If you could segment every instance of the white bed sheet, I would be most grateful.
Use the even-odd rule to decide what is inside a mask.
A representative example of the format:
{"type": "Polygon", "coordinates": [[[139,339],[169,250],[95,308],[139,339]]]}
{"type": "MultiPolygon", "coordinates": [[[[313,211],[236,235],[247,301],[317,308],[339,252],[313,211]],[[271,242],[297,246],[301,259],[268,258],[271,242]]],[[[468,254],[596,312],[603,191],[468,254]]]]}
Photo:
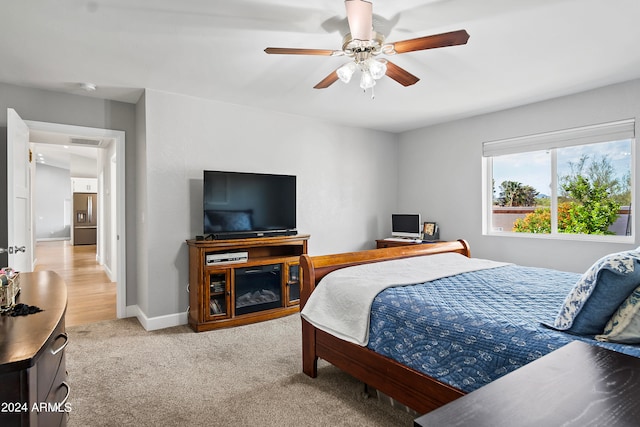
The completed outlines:
{"type": "Polygon", "coordinates": [[[472,258],[456,253],[445,253],[433,255],[406,258],[360,265],[341,269],[331,272],[322,279],[310,297],[300,315],[314,326],[339,338],[366,347],[369,337],[369,323],[371,306],[375,297],[386,288],[418,284],[467,272],[504,266],[508,263],[472,258]]]}

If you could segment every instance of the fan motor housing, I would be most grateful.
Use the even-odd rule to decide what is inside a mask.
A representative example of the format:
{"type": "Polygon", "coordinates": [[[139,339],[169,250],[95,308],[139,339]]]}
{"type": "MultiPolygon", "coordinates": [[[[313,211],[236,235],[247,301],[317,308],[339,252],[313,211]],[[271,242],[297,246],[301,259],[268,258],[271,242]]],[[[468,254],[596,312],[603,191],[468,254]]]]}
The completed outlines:
{"type": "Polygon", "coordinates": [[[374,31],[372,40],[365,40],[353,39],[351,33],[348,33],[343,39],[342,51],[343,50],[347,56],[353,56],[360,52],[368,52],[371,54],[376,55],[381,52],[384,41],[384,35],[381,34],[374,31]]]}

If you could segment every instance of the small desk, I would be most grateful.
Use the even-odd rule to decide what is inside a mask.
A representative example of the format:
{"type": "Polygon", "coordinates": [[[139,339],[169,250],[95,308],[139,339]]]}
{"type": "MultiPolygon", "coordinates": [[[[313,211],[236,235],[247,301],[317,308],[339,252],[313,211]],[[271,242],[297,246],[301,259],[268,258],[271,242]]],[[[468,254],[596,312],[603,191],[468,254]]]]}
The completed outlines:
{"type": "Polygon", "coordinates": [[[595,426],[639,426],[640,419],[640,359],[577,341],[575,341],[479,389],[416,419],[414,423],[415,427],[448,426],[498,427],[503,426],[570,426],[574,427],[595,426]]]}
{"type": "Polygon", "coordinates": [[[376,240],[376,249],[402,246],[434,243],[438,241],[428,241],[416,242],[408,238],[406,241],[395,240],[380,239],[376,240]]]}

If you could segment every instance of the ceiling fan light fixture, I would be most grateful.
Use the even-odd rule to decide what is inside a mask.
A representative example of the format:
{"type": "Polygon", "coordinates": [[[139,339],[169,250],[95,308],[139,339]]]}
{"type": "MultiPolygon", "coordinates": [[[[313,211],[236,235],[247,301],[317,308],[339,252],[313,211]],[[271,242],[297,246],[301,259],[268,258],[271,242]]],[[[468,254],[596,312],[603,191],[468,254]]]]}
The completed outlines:
{"type": "Polygon", "coordinates": [[[336,72],[340,80],[345,83],[349,83],[353,75],[357,68],[355,63],[354,62],[350,62],[340,67],[336,72]]]}
{"type": "Polygon", "coordinates": [[[387,70],[386,63],[380,60],[375,59],[371,58],[367,61],[369,62],[368,67],[370,73],[372,77],[376,80],[381,78],[385,76],[387,70]]]}
{"type": "Polygon", "coordinates": [[[349,32],[343,36],[342,50],[294,48],[281,48],[269,47],[264,50],[268,54],[307,55],[336,56],[345,56],[354,60],[333,71],[317,84],[313,89],[324,89],[330,86],[338,80],[348,84],[356,71],[360,71],[360,87],[364,89],[373,88],[377,80],[386,76],[403,86],[407,87],[417,83],[420,79],[392,62],[385,59],[374,59],[379,55],[393,55],[466,44],[470,36],[466,30],[460,30],[426,36],[389,43],[385,43],[385,36],[375,31],[373,27],[374,18],[372,6],[372,0],[345,0],[349,32]]]}
{"type": "Polygon", "coordinates": [[[361,75],[360,83],[360,87],[364,90],[371,88],[376,85],[376,81],[368,70],[364,70],[361,75]]]}

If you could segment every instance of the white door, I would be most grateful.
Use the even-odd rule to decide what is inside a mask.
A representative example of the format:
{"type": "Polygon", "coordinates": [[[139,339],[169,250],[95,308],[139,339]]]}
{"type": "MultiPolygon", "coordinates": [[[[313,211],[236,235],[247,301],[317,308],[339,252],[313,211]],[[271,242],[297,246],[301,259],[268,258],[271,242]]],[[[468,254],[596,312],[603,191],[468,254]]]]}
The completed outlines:
{"type": "Polygon", "coordinates": [[[30,186],[31,182],[29,156],[29,129],[27,125],[13,109],[9,108],[7,112],[7,180],[8,210],[7,214],[8,226],[8,265],[17,271],[28,272],[33,271],[33,246],[31,234],[32,228],[30,186]]]}

